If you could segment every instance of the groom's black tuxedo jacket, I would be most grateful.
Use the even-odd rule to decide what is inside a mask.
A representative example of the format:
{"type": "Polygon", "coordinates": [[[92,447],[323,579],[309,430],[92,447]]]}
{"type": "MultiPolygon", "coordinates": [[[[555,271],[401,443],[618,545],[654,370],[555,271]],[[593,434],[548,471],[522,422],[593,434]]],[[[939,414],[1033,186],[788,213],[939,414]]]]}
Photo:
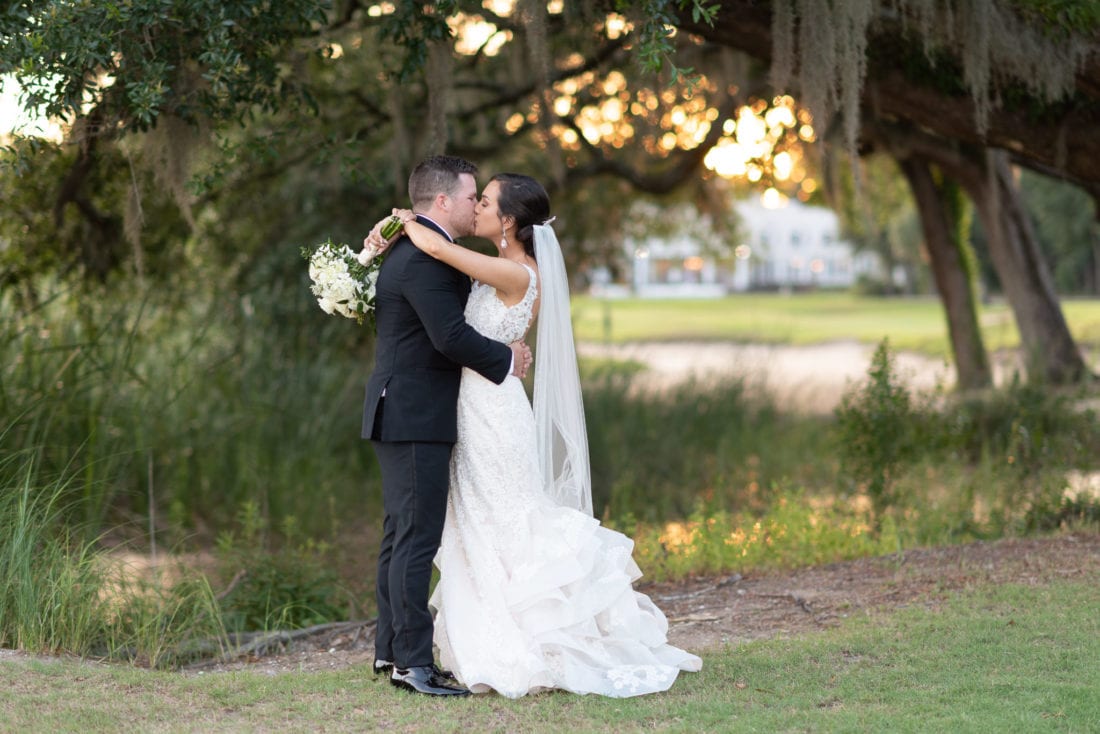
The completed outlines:
{"type": "MultiPolygon", "coordinates": [[[[361,437],[385,441],[419,441],[456,442],[456,408],[462,366],[470,367],[498,385],[508,376],[512,352],[507,346],[484,337],[466,323],[463,312],[472,286],[466,275],[418,250],[405,235],[389,247],[378,277],[375,303],[377,332],[374,370],[367,383],[361,437]],[[375,430],[375,416],[384,400],[380,430],[375,430]]],[[[418,218],[421,223],[443,233],[428,219],[418,218]]]]}

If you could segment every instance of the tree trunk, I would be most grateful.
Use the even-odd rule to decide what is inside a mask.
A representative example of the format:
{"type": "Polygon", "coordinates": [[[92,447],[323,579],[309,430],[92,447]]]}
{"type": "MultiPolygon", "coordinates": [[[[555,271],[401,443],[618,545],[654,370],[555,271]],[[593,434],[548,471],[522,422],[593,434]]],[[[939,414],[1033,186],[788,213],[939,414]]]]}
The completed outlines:
{"type": "Polygon", "coordinates": [[[905,151],[904,155],[918,154],[933,162],[947,175],[961,184],[975,205],[987,234],[989,255],[1013,312],[1020,337],[1028,379],[1056,384],[1070,383],[1092,376],[1069,330],[1053,287],[1050,271],[1043,258],[1005,152],[956,144],[910,129],[893,128],[888,131],[882,130],[896,151],[905,151]]]}
{"type": "Polygon", "coordinates": [[[1100,196],[1094,196],[1093,199],[1097,225],[1092,228],[1091,245],[1092,243],[1088,284],[1088,292],[1094,295],[1100,295],[1100,196]]]}
{"type": "Polygon", "coordinates": [[[1100,295],[1100,240],[1094,239],[1092,250],[1090,289],[1090,293],[1095,296],[1100,295]]]}
{"type": "Polygon", "coordinates": [[[917,204],[935,283],[945,309],[952,349],[955,360],[958,387],[963,390],[990,387],[992,380],[987,354],[979,327],[971,264],[964,250],[967,246],[960,225],[957,205],[960,193],[948,184],[936,184],[928,159],[914,155],[899,160],[900,167],[907,179],[917,204]]]}
{"type": "Polygon", "coordinates": [[[1032,380],[1044,380],[1054,384],[1070,383],[1089,376],[1089,371],[1069,330],[1054,289],[1050,271],[1042,255],[1005,152],[988,150],[982,167],[965,172],[959,179],[968,189],[987,232],[990,256],[1012,308],[1020,335],[1028,377],[1032,380]]]}
{"type": "Polygon", "coordinates": [[[891,244],[888,240],[886,232],[880,229],[877,235],[879,243],[875,250],[882,260],[884,270],[882,280],[883,295],[895,296],[899,290],[894,280],[894,273],[898,264],[897,260],[894,256],[894,252],[891,244]]]}

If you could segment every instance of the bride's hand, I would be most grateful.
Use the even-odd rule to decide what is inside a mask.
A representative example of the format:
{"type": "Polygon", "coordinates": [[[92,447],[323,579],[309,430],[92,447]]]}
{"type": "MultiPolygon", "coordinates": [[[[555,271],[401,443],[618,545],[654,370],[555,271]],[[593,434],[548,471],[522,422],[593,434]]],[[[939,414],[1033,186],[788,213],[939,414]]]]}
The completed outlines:
{"type": "Polygon", "coordinates": [[[393,208],[391,211],[391,216],[395,216],[402,221],[403,224],[413,221],[416,221],[416,215],[412,210],[397,208],[393,208]]]}

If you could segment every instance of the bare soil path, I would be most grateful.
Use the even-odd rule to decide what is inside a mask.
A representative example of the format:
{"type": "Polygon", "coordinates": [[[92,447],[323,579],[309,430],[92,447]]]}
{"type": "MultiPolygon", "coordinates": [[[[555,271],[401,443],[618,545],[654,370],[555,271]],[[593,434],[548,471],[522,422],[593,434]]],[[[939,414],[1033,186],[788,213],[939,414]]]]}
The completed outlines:
{"type": "Polygon", "coordinates": [[[869,558],[782,573],[698,580],[669,586],[658,585],[647,590],[670,617],[670,637],[676,644],[692,649],[708,649],[744,641],[805,633],[836,626],[847,617],[863,614],[882,614],[913,605],[935,608],[948,594],[984,585],[1011,583],[1039,587],[1056,580],[1076,580],[1095,584],[1100,608],[1100,534],[1077,534],[1051,538],[1009,539],[956,546],[914,550],[883,557],[869,558]]]}
{"type": "MultiPolygon", "coordinates": [[[[722,342],[643,342],[619,344],[578,343],[578,353],[584,357],[638,362],[647,368],[637,378],[635,384],[647,389],[662,389],[688,380],[715,381],[734,378],[744,380],[748,386],[767,391],[781,409],[807,413],[828,413],[836,407],[846,386],[864,378],[876,346],[853,341],[839,341],[810,345],[793,345],[722,342]]],[[[943,360],[912,352],[899,352],[894,355],[898,375],[915,389],[928,390],[940,385],[949,386],[954,382],[954,368],[943,360]]],[[[992,355],[995,380],[1001,382],[1017,368],[1014,353],[992,355]]]]}

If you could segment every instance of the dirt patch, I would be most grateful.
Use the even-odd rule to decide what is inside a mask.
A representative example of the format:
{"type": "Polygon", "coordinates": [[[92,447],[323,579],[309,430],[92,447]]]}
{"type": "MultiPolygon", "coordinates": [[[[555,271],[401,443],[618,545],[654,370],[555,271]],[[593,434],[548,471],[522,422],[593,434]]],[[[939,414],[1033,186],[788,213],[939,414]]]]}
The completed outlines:
{"type": "MultiPolygon", "coordinates": [[[[1041,539],[1014,539],[941,548],[912,550],[893,555],[780,572],[693,579],[683,582],[640,585],[639,590],[650,595],[670,619],[670,642],[694,652],[713,650],[745,641],[810,633],[839,625],[843,619],[856,615],[887,613],[906,606],[936,607],[948,593],[987,584],[1013,583],[1037,586],[1064,579],[1100,583],[1100,534],[1079,534],[1041,539]]],[[[262,655],[253,653],[233,662],[200,664],[188,668],[189,675],[247,669],[272,675],[290,672],[332,670],[370,664],[373,657],[373,622],[335,625],[295,640],[272,640],[262,655]]]]}
{"type": "Polygon", "coordinates": [[[670,639],[679,646],[694,650],[710,649],[742,641],[800,634],[836,626],[845,618],[859,614],[886,613],[909,605],[937,606],[948,593],[982,585],[1010,583],[1038,586],[1057,580],[1100,581],[1100,535],[1082,534],[1045,539],[1013,539],[938,548],[913,550],[892,555],[801,569],[790,572],[696,580],[674,585],[661,584],[642,589],[654,599],[670,618],[670,639]]]}

